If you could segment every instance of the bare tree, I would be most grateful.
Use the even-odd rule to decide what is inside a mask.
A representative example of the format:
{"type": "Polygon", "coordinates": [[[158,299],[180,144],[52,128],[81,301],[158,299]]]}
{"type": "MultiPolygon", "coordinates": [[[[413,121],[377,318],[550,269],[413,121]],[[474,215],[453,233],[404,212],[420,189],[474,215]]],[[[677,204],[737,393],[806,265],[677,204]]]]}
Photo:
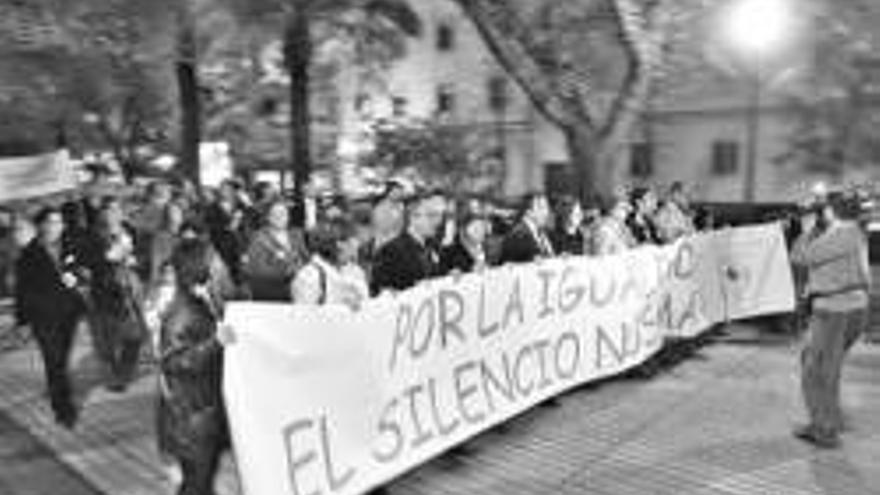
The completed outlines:
{"type": "Polygon", "coordinates": [[[579,191],[582,197],[594,192],[607,192],[613,183],[613,155],[639,116],[650,91],[652,80],[664,61],[664,44],[695,3],[687,0],[552,0],[537,2],[523,0],[455,0],[475,26],[500,64],[517,82],[540,113],[563,132],[577,179],[579,191]]]}

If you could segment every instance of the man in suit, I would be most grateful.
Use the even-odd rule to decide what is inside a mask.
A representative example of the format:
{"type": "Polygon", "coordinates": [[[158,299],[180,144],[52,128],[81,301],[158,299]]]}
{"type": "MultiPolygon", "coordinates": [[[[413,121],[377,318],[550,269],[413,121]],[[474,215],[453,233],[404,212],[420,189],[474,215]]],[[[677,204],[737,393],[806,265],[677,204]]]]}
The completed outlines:
{"type": "Polygon", "coordinates": [[[73,248],[63,242],[64,226],[61,211],[46,207],[34,218],[39,233],[24,249],[16,265],[18,286],[17,284],[16,301],[19,313],[30,325],[42,356],[52,409],[57,423],[71,429],[76,423],[78,412],[74,404],[68,370],[68,363],[77,325],[85,309],[84,301],[76,289],[79,282],[77,262],[73,248]]]}
{"type": "Polygon", "coordinates": [[[446,205],[444,196],[438,192],[428,192],[416,196],[408,202],[406,212],[407,227],[401,234],[381,247],[375,254],[372,272],[371,291],[374,295],[386,290],[401,291],[415,286],[419,281],[439,275],[439,259],[431,244],[432,240],[443,221],[446,205]]]}
{"type": "Polygon", "coordinates": [[[501,263],[519,263],[530,262],[540,258],[551,257],[555,254],[551,243],[546,233],[546,228],[550,225],[551,213],[547,197],[539,192],[526,195],[521,206],[519,222],[504,239],[501,250],[501,263]]]}

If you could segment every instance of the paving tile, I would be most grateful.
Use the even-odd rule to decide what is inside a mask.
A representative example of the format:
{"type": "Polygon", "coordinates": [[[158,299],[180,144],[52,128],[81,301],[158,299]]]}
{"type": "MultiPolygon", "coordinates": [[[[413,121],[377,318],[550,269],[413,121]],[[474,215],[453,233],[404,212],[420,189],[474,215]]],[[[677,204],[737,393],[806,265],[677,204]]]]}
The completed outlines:
{"type": "MultiPolygon", "coordinates": [[[[858,346],[847,362],[842,398],[853,427],[840,451],[816,451],[792,438],[788,430],[803,413],[799,393],[796,342],[782,339],[766,340],[758,332],[734,333],[733,338],[708,345],[680,364],[648,380],[620,379],[571,391],[562,397],[560,409],[537,408],[512,420],[506,433],[486,432],[468,443],[468,455],[448,454],[410,472],[389,485],[391,493],[413,495],[494,494],[683,495],[880,495],[880,347],[858,346]]],[[[155,380],[145,375],[127,394],[117,396],[96,388],[87,395],[82,423],[74,434],[59,429],[52,423],[42,390],[40,365],[31,347],[10,353],[0,353],[0,414],[6,414],[14,428],[35,443],[0,442],[0,494],[39,495],[42,488],[22,486],[24,473],[33,468],[76,476],[91,491],[82,495],[153,495],[174,492],[156,452],[154,410],[155,380]]],[[[232,456],[226,457],[218,482],[219,495],[241,494],[232,456]]],[[[92,380],[86,344],[77,345],[78,373],[82,382],[92,380]]],[[[0,420],[0,439],[5,430],[0,420]]]]}

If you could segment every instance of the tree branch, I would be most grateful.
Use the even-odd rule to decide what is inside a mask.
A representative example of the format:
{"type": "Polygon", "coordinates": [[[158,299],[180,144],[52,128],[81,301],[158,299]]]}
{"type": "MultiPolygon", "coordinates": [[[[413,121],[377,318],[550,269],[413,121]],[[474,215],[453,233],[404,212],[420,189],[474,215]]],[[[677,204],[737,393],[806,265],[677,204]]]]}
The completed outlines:
{"type": "MultiPolygon", "coordinates": [[[[545,68],[538,63],[540,49],[534,44],[532,34],[508,3],[500,0],[456,0],[480,33],[484,41],[497,60],[519,85],[539,111],[551,121],[562,127],[571,127],[577,122],[585,122],[592,125],[588,115],[577,111],[581,105],[572,107],[570,98],[560,92],[553,77],[548,76],[545,68]]],[[[542,52],[541,57],[545,58],[549,55],[542,52]]]]}
{"type": "Polygon", "coordinates": [[[620,40],[628,55],[627,72],[620,89],[615,98],[606,121],[600,132],[606,142],[615,143],[622,139],[639,115],[649,94],[656,69],[661,65],[663,43],[668,33],[671,18],[669,0],[657,0],[648,4],[635,0],[612,0],[612,7],[616,14],[620,28],[620,40]]]}

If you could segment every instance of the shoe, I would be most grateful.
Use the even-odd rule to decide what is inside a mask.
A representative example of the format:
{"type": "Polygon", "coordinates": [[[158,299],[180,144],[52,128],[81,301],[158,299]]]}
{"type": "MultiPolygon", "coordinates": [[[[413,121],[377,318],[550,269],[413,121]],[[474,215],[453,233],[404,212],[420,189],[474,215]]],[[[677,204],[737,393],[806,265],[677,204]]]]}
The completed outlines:
{"type": "Polygon", "coordinates": [[[826,449],[834,449],[840,447],[840,442],[839,437],[835,434],[821,432],[819,429],[812,425],[807,425],[796,428],[793,432],[794,436],[819,448],[826,449]]]}
{"type": "Polygon", "coordinates": [[[66,429],[71,430],[75,429],[76,425],[78,421],[78,412],[76,408],[72,407],[68,410],[55,413],[55,422],[66,429]]]}
{"type": "Polygon", "coordinates": [[[106,389],[111,392],[120,394],[126,392],[129,384],[126,380],[119,378],[112,378],[105,386],[106,389]]]}

